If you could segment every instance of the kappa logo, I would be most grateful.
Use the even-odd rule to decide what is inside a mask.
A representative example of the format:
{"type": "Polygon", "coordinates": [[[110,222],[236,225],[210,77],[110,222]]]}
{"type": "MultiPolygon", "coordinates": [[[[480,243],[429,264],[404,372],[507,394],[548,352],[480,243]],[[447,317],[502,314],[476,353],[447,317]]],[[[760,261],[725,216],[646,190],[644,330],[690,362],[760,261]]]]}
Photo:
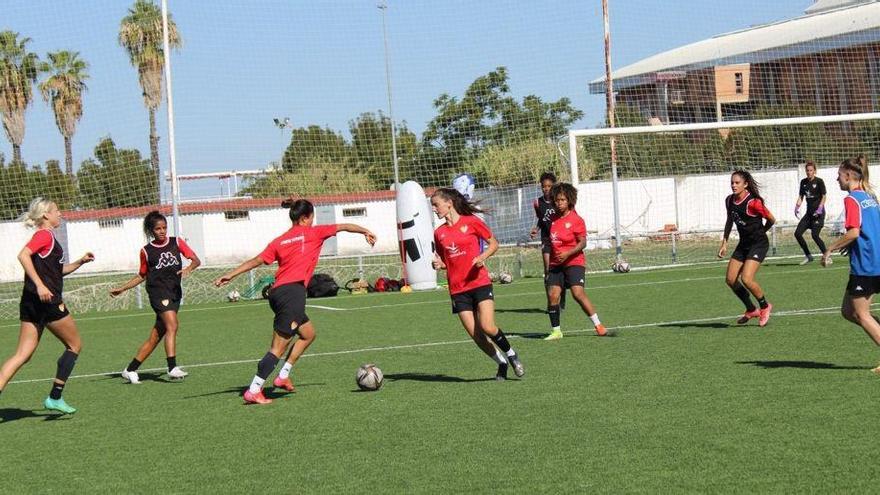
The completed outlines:
{"type": "Polygon", "coordinates": [[[492,292],[490,291],[488,294],[489,297],[494,297],[492,292]]]}
{"type": "Polygon", "coordinates": [[[155,268],[158,269],[180,265],[180,263],[176,256],[172,253],[168,251],[161,253],[160,258],[155,268]]]}
{"type": "Polygon", "coordinates": [[[860,291],[864,289],[859,285],[858,284],[855,288],[856,291],[860,291]]]}
{"type": "Polygon", "coordinates": [[[758,254],[754,254],[753,257],[753,258],[758,259],[759,257],[759,255],[758,254]]]}

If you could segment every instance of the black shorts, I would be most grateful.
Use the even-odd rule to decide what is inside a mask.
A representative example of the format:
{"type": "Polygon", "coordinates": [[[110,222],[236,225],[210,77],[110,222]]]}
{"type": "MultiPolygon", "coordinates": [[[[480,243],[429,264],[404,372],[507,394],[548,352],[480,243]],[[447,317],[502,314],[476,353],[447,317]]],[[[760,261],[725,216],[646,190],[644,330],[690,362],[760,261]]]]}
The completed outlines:
{"type": "Polygon", "coordinates": [[[749,260],[756,261],[760,263],[765,259],[769,249],[769,239],[756,242],[746,241],[740,241],[730,257],[733,259],[742,262],[749,260]]]}
{"type": "Polygon", "coordinates": [[[275,314],[273,325],[274,330],[281,335],[292,337],[297,333],[298,327],[310,321],[305,312],[306,296],[306,289],[302,282],[296,282],[273,287],[269,294],[269,301],[270,307],[275,314]]]}
{"type": "Polygon", "coordinates": [[[848,283],[846,289],[847,294],[854,297],[869,297],[877,293],[880,293],[880,276],[873,276],[850,274],[848,283]]]}
{"type": "Polygon", "coordinates": [[[474,311],[480,302],[487,300],[494,300],[493,289],[492,283],[461,293],[451,295],[452,305],[452,313],[455,314],[466,311],[474,311]]]}
{"type": "Polygon", "coordinates": [[[542,237],[541,240],[541,250],[542,254],[551,254],[552,252],[552,246],[551,242],[550,237],[542,237]]]}
{"type": "Polygon", "coordinates": [[[66,305],[61,299],[56,297],[58,301],[47,303],[42,302],[36,294],[26,292],[22,294],[20,302],[20,321],[33,323],[40,331],[48,324],[66,317],[70,314],[66,305]]]}
{"type": "Polygon", "coordinates": [[[181,298],[170,294],[149,294],[149,300],[151,307],[157,316],[161,313],[168,311],[174,311],[176,312],[180,309],[181,298]]]}
{"type": "Polygon", "coordinates": [[[815,229],[821,230],[824,226],[825,214],[814,216],[813,213],[808,211],[801,219],[798,224],[797,228],[798,230],[815,229]]]}
{"type": "Polygon", "coordinates": [[[550,267],[545,278],[545,286],[557,286],[565,288],[569,288],[573,286],[579,286],[583,287],[585,284],[585,266],[577,265],[573,266],[560,266],[550,267]]]}

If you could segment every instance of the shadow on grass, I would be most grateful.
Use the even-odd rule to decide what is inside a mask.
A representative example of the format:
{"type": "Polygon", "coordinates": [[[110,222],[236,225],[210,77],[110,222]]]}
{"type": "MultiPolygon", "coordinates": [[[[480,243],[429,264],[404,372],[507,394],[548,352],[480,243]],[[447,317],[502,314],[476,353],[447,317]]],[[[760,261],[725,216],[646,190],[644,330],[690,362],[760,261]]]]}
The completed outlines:
{"type": "Polygon", "coordinates": [[[869,370],[873,368],[862,366],[839,366],[832,363],[827,363],[808,361],[739,361],[735,364],[742,364],[751,365],[762,368],[767,369],[788,368],[805,369],[832,370],[869,370]]]}
{"type": "Polygon", "coordinates": [[[30,410],[15,408],[4,408],[0,410],[0,425],[9,422],[29,418],[42,418],[46,421],[53,421],[63,419],[69,419],[69,416],[64,414],[49,412],[43,409],[30,410]]]}
{"type": "MultiPolygon", "coordinates": [[[[185,399],[189,399],[216,396],[225,395],[230,395],[242,397],[247,387],[247,385],[231,387],[226,389],[195,395],[183,397],[185,399]]],[[[295,394],[295,392],[288,392],[283,389],[274,387],[268,379],[263,390],[266,397],[273,399],[289,395],[295,394]]],[[[318,386],[325,385],[325,383],[310,383],[300,384],[295,384],[297,389],[304,387],[318,386]]]]}
{"type": "Polygon", "coordinates": [[[440,374],[418,373],[400,373],[396,374],[388,374],[383,377],[387,380],[394,381],[403,380],[427,382],[440,382],[463,383],[490,381],[495,381],[495,378],[490,378],[468,379],[440,374]]]}
{"type": "Polygon", "coordinates": [[[520,338],[529,339],[541,339],[547,336],[549,334],[546,332],[514,332],[505,330],[504,333],[508,336],[515,336],[520,338]]]}
{"type": "Polygon", "coordinates": [[[501,313],[510,313],[533,314],[546,314],[546,310],[537,308],[518,308],[512,309],[496,308],[494,312],[501,313]]]}
{"type": "Polygon", "coordinates": [[[673,323],[656,325],[661,328],[703,328],[722,329],[734,327],[735,326],[727,323],[719,322],[711,322],[707,323],[673,323]]]}

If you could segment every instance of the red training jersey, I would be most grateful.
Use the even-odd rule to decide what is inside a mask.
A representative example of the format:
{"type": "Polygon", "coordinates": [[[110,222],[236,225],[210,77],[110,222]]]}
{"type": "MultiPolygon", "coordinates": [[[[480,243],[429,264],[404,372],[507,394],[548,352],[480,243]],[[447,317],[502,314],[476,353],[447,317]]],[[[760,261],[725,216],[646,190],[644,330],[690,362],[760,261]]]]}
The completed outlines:
{"type": "Polygon", "coordinates": [[[447,276],[450,294],[462,293],[480,287],[491,284],[491,280],[485,266],[479,268],[473,264],[473,260],[481,254],[481,240],[487,240],[494,236],[486,224],[476,216],[468,215],[462,215],[454,225],[443,224],[434,231],[435,250],[447,268],[447,276]]]}
{"type": "Polygon", "coordinates": [[[279,286],[291,283],[302,282],[307,287],[315,269],[323,243],[328,238],[337,234],[337,224],[329,224],[309,227],[298,225],[294,226],[285,233],[271,241],[259,256],[267,265],[277,261],[279,266],[276,272],[274,286],[279,286]]]}
{"type": "Polygon", "coordinates": [[[552,250],[550,258],[550,266],[585,266],[585,257],[583,251],[576,253],[560,263],[556,259],[559,254],[573,249],[581,240],[586,238],[586,228],[584,220],[574,210],[570,210],[565,216],[555,218],[552,223],[550,229],[550,238],[552,250]]]}

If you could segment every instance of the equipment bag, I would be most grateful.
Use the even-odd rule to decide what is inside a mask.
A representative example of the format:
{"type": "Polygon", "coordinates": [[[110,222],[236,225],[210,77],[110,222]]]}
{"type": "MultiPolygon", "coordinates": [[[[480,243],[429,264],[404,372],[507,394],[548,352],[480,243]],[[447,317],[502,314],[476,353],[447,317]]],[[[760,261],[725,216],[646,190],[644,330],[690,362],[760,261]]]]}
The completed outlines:
{"type": "Polygon", "coordinates": [[[339,289],[339,287],[335,280],[329,274],[315,274],[312,278],[307,288],[307,293],[310,298],[332,297],[336,296],[339,289]]]}

